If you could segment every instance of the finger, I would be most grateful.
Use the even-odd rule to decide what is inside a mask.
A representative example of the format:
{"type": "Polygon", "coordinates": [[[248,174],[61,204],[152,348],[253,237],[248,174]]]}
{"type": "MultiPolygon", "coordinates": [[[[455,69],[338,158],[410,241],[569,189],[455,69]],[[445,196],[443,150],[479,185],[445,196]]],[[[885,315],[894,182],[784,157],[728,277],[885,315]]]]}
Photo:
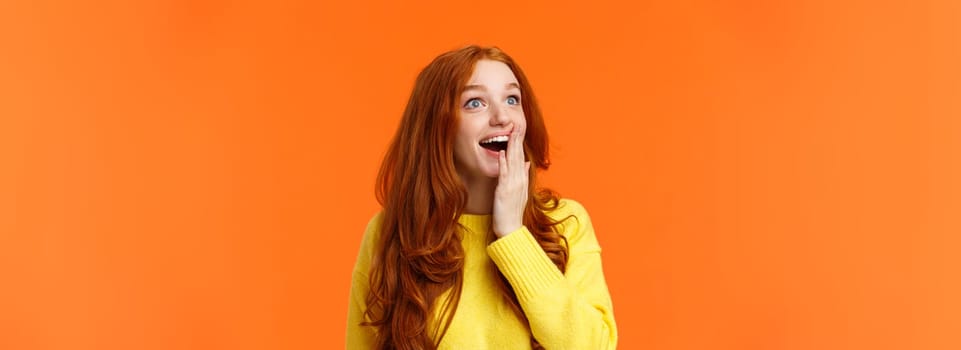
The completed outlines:
{"type": "MultiPolygon", "coordinates": [[[[510,166],[508,163],[511,161],[511,156],[512,144],[514,134],[509,135],[508,144],[506,150],[499,151],[499,162],[504,161],[499,165],[501,165],[500,172],[502,175],[506,173],[510,166]]],[[[514,123],[511,123],[510,126],[513,132],[514,123]]]]}
{"type": "Polygon", "coordinates": [[[525,165],[526,172],[529,172],[531,167],[531,162],[526,160],[525,165]]]}
{"type": "Polygon", "coordinates": [[[520,167],[524,160],[523,157],[523,142],[524,136],[523,132],[522,127],[515,124],[509,141],[509,149],[510,161],[512,162],[512,166],[520,167]]]}
{"type": "MultiPolygon", "coordinates": [[[[514,123],[509,124],[510,132],[506,148],[503,152],[505,156],[508,163],[511,163],[513,160],[513,154],[515,142],[514,137],[515,139],[514,128],[514,123]]],[[[511,166],[512,164],[507,165],[511,166]]]]}
{"type": "Polygon", "coordinates": [[[508,164],[508,162],[505,151],[501,150],[502,151],[498,151],[499,174],[499,178],[504,178],[508,172],[507,170],[508,168],[507,162],[508,164]]]}
{"type": "Polygon", "coordinates": [[[525,148],[524,148],[526,137],[526,124],[520,127],[518,140],[519,156],[522,162],[525,158],[525,148]]]}

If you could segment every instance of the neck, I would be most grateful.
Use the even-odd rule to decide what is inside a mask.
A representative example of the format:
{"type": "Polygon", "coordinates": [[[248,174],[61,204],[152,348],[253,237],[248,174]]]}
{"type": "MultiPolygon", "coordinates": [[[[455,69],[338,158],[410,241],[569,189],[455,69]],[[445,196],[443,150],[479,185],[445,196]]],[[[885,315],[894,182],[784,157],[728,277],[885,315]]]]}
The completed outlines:
{"type": "Polygon", "coordinates": [[[480,214],[482,215],[491,214],[493,205],[494,194],[498,180],[494,178],[478,177],[462,177],[462,180],[467,188],[468,192],[468,202],[464,212],[467,214],[480,214]]]}

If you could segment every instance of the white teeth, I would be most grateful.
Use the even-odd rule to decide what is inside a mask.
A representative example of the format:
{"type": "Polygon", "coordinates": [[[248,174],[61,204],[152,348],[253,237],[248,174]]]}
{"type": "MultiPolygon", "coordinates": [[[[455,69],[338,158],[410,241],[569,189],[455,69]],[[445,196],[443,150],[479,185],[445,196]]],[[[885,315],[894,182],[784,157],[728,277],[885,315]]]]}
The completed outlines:
{"type": "Polygon", "coordinates": [[[510,139],[509,138],[506,134],[501,136],[495,136],[485,140],[480,143],[502,142],[506,142],[510,139]]]}

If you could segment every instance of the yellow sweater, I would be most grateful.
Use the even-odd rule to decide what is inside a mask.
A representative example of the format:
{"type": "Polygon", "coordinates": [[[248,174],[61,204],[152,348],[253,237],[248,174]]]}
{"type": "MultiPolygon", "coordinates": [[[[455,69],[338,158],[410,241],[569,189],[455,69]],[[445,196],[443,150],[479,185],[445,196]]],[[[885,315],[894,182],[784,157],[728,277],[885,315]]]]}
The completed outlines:
{"type": "MultiPolygon", "coordinates": [[[[565,275],[560,272],[540,247],[526,226],[488,244],[492,236],[490,215],[462,215],[458,221],[467,228],[462,241],[465,254],[463,288],[460,300],[448,330],[439,345],[439,349],[530,349],[530,334],[546,349],[614,349],[618,340],[611,301],[603,274],[599,246],[588,215],[580,203],[563,198],[558,209],[548,214],[556,220],[574,215],[563,224],[562,234],[568,239],[569,259],[565,275]],[[501,296],[496,286],[497,270],[504,274],[515,290],[521,306],[530,323],[530,328],[518,318],[501,296]]],[[[370,220],[362,242],[353,273],[349,306],[346,345],[347,349],[371,349],[375,331],[370,327],[360,326],[366,306],[365,300],[369,285],[368,273],[380,223],[379,214],[370,220]]],[[[445,294],[437,298],[438,303],[444,299],[445,294]]]]}

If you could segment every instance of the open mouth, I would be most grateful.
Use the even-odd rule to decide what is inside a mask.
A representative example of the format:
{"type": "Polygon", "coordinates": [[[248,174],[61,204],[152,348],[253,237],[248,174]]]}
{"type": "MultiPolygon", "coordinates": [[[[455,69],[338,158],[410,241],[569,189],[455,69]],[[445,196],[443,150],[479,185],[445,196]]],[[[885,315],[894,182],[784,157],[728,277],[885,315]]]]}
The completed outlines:
{"type": "Polygon", "coordinates": [[[484,148],[492,151],[497,152],[504,150],[506,151],[509,139],[507,135],[501,136],[496,136],[480,142],[480,146],[484,148]]]}

